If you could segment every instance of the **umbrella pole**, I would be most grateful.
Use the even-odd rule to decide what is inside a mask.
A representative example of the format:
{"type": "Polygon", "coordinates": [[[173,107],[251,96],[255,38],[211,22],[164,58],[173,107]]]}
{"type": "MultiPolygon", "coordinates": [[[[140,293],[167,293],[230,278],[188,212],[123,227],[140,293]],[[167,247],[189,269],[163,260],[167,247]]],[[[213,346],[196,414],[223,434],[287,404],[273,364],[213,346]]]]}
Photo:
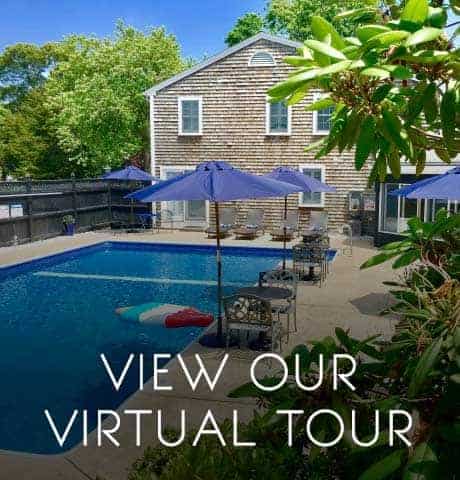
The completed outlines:
{"type": "Polygon", "coordinates": [[[220,230],[219,207],[218,202],[214,202],[215,211],[216,233],[216,251],[217,273],[217,294],[218,312],[218,316],[217,333],[218,341],[222,340],[223,329],[222,320],[222,272],[221,253],[220,230]]]}
{"type": "Polygon", "coordinates": [[[284,217],[283,238],[283,271],[286,267],[286,263],[287,245],[287,238],[286,240],[287,234],[287,228],[286,224],[287,220],[287,213],[288,199],[286,195],[284,198],[284,217]]]}

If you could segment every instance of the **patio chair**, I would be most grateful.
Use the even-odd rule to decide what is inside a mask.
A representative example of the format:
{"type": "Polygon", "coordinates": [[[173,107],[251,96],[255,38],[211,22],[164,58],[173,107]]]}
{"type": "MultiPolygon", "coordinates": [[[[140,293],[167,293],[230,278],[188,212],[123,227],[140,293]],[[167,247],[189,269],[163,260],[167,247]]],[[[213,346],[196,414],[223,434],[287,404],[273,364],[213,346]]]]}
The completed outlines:
{"type": "Polygon", "coordinates": [[[291,241],[297,232],[298,228],[298,222],[299,216],[297,211],[292,211],[287,213],[287,217],[285,221],[284,218],[280,226],[272,231],[271,232],[272,240],[284,241],[285,233],[284,228],[286,225],[286,241],[291,241]]]}
{"type": "Polygon", "coordinates": [[[293,247],[293,269],[299,280],[318,280],[321,288],[328,272],[327,259],[327,247],[321,246],[314,244],[300,244],[293,247]],[[315,272],[316,267],[319,269],[319,273],[316,277],[315,272]]]}
{"type": "MultiPolygon", "coordinates": [[[[220,222],[220,237],[223,238],[227,236],[234,227],[236,222],[236,207],[225,207],[221,209],[220,222]]],[[[208,238],[216,238],[217,234],[216,226],[214,221],[214,225],[209,226],[206,231],[208,238]]]]}
{"type": "Polygon", "coordinates": [[[263,272],[259,280],[261,286],[277,287],[287,289],[291,291],[291,295],[284,300],[271,301],[272,313],[277,315],[278,322],[281,322],[280,316],[285,314],[287,321],[287,328],[286,333],[288,342],[290,331],[290,319],[292,314],[294,322],[294,332],[297,332],[297,317],[296,313],[297,307],[296,303],[297,293],[297,277],[293,270],[280,269],[263,272]]]}
{"type": "Polygon", "coordinates": [[[248,212],[246,220],[246,224],[239,227],[235,230],[235,234],[236,238],[254,239],[262,231],[263,233],[263,229],[264,209],[253,209],[248,212]]]}
{"type": "Polygon", "coordinates": [[[278,344],[281,351],[280,330],[279,322],[273,319],[271,306],[269,302],[252,295],[237,295],[239,294],[223,298],[223,303],[226,327],[226,348],[228,349],[230,341],[230,332],[233,330],[239,333],[246,332],[247,336],[251,333],[259,333],[259,335],[270,334],[270,347],[273,352],[278,344]]]}

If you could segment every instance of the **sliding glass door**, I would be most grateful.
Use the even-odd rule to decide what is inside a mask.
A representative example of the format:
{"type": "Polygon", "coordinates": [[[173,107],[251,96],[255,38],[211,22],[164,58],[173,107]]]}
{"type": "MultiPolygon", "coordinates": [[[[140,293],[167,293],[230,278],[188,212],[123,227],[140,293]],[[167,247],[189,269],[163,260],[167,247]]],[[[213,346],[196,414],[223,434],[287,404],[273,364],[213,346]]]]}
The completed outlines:
{"type": "MultiPolygon", "coordinates": [[[[207,214],[206,201],[196,200],[192,200],[190,201],[176,201],[162,202],[162,210],[168,210],[171,212],[172,218],[176,226],[183,227],[198,227],[205,226],[207,222],[207,214]]],[[[194,170],[194,167],[188,167],[166,166],[161,168],[161,177],[163,181],[188,172],[194,170]]]]}

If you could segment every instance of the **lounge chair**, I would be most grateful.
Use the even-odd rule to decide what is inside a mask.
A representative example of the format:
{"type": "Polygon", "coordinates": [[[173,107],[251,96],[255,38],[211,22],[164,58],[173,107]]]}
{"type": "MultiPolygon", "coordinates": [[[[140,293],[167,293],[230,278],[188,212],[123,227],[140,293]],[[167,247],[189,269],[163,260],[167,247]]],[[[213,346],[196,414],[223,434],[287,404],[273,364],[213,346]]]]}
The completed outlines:
{"type": "Polygon", "coordinates": [[[286,241],[291,241],[295,235],[298,229],[298,211],[292,211],[287,213],[287,218],[281,222],[280,227],[276,228],[271,232],[272,240],[283,241],[285,235],[285,231],[284,227],[286,227],[286,241]]]}
{"type": "MultiPolygon", "coordinates": [[[[236,209],[233,207],[226,207],[222,208],[220,216],[220,224],[219,229],[221,238],[226,237],[234,227],[236,222],[236,209]]],[[[214,225],[209,226],[206,231],[208,238],[215,238],[217,235],[216,225],[214,220],[214,225]]]]}
{"type": "Polygon", "coordinates": [[[263,229],[264,209],[254,209],[249,211],[247,215],[246,224],[237,228],[235,231],[236,238],[254,239],[263,229]]]}

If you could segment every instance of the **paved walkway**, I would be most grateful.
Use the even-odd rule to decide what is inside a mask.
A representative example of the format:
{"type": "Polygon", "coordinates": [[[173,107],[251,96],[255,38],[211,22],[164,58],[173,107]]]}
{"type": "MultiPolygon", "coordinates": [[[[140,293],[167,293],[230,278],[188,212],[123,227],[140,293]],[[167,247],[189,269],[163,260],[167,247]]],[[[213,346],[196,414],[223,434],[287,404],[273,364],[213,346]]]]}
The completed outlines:
{"type": "MultiPolygon", "coordinates": [[[[344,238],[332,238],[332,247],[339,248],[339,253],[332,266],[332,271],[323,287],[301,284],[298,293],[298,332],[290,336],[289,344],[284,346],[285,354],[293,346],[303,342],[333,334],[335,326],[350,329],[352,335],[362,338],[378,332],[388,335],[392,330],[391,320],[377,316],[378,312],[388,304],[389,299],[382,281],[394,278],[388,265],[364,271],[359,271],[359,265],[376,251],[365,241],[355,243],[352,257],[340,254],[344,238]]],[[[0,451],[0,480],[56,480],[60,479],[71,480],[95,479],[108,480],[125,480],[130,464],[142,454],[143,449],[135,446],[135,420],[122,415],[122,426],[117,435],[123,448],[107,447],[97,448],[95,434],[90,435],[90,446],[86,448],[79,446],[67,453],[59,456],[40,456],[13,454],[0,451]]],[[[187,409],[188,427],[198,426],[206,411],[211,408],[219,420],[230,417],[234,408],[238,410],[242,421],[249,418],[255,406],[253,402],[246,400],[235,401],[226,396],[229,391],[245,382],[254,353],[231,350],[231,359],[227,365],[223,377],[214,392],[203,387],[193,392],[187,383],[176,359],[169,363],[165,381],[173,386],[173,392],[154,393],[148,384],[143,392],[137,392],[119,408],[120,412],[126,409],[162,409],[169,426],[176,427],[181,407],[187,409]]],[[[58,252],[84,245],[110,240],[214,244],[213,240],[205,239],[203,234],[192,232],[173,232],[112,235],[112,233],[100,232],[58,238],[19,246],[0,249],[0,266],[58,252]]],[[[194,343],[184,354],[185,361],[192,371],[196,366],[194,353],[200,353],[210,370],[217,369],[223,355],[223,351],[209,350],[194,343]]],[[[253,241],[224,240],[223,245],[281,246],[280,242],[270,242],[267,236],[253,241]]],[[[149,418],[143,425],[143,448],[154,435],[155,423],[149,418]]]]}

